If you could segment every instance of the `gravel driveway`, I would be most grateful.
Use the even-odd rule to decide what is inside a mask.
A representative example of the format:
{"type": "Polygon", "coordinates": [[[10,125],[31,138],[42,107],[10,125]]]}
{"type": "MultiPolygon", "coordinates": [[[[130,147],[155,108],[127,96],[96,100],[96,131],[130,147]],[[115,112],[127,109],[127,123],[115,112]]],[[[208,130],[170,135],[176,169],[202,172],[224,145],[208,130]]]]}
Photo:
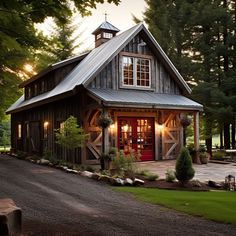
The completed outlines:
{"type": "Polygon", "coordinates": [[[140,202],[131,197],[130,195],[113,191],[110,187],[92,180],[79,176],[65,173],[56,169],[41,166],[22,161],[6,156],[0,156],[0,198],[12,198],[23,211],[23,234],[26,235],[84,235],[107,235],[112,236],[119,235],[156,235],[236,235],[236,227],[231,225],[227,225],[210,221],[176,212],[162,207],[140,202]]]}

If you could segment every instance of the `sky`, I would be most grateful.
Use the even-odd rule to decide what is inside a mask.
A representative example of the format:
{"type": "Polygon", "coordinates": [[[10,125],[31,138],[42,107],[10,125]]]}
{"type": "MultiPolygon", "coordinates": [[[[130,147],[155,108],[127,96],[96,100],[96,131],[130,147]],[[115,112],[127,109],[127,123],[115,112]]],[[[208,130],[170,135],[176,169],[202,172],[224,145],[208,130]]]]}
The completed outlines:
{"type": "MultiPolygon", "coordinates": [[[[121,32],[135,25],[132,18],[132,14],[138,18],[142,20],[143,18],[143,13],[147,5],[144,0],[121,0],[121,3],[117,6],[113,4],[106,3],[97,5],[97,8],[92,10],[92,15],[84,18],[81,18],[78,14],[74,18],[74,25],[78,25],[78,29],[74,35],[80,35],[78,39],[77,43],[83,43],[76,51],[76,55],[88,49],[94,48],[94,36],[92,33],[101,23],[105,21],[105,11],[107,14],[107,21],[117,27],[121,32]]],[[[39,25],[36,27],[44,31],[45,34],[47,34],[51,31],[52,23],[50,19],[43,24],[39,25]]]]}

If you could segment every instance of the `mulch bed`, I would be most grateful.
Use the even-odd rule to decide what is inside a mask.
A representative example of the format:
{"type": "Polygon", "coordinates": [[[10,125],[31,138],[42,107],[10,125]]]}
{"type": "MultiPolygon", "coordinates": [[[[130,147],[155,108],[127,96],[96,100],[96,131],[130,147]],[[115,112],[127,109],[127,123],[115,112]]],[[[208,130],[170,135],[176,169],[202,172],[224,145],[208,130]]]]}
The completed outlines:
{"type": "Polygon", "coordinates": [[[185,186],[181,186],[180,183],[176,182],[166,182],[165,180],[159,179],[161,180],[151,181],[145,181],[144,187],[149,188],[157,188],[161,189],[176,190],[193,191],[209,191],[211,188],[206,183],[198,182],[202,186],[196,186],[196,182],[195,181],[191,181],[185,186]]]}

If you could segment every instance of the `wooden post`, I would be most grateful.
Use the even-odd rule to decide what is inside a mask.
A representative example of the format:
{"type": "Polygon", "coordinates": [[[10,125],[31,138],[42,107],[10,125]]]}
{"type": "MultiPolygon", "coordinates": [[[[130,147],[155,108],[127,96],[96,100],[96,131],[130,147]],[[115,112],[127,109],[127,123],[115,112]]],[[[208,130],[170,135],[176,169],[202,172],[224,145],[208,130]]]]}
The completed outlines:
{"type": "Polygon", "coordinates": [[[196,155],[196,159],[198,164],[201,164],[198,151],[199,149],[199,112],[194,112],[194,147],[197,152],[196,155]]]}

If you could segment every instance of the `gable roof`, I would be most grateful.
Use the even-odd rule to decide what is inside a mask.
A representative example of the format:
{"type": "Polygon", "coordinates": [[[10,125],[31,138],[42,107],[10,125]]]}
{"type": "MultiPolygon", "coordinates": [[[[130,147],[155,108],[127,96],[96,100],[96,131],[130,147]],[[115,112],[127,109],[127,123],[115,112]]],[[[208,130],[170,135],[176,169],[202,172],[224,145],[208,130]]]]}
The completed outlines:
{"type": "Polygon", "coordinates": [[[38,102],[42,102],[43,100],[54,99],[66,93],[70,94],[77,86],[82,85],[85,87],[87,87],[93,78],[121,51],[130,41],[134,37],[139,33],[145,34],[148,42],[161,61],[163,62],[167,68],[171,73],[179,85],[185,92],[190,93],[191,89],[190,88],[180,74],[151,34],[142,23],[140,23],[111,39],[105,43],[94,49],[64,78],[55,88],[48,92],[32,98],[26,101],[22,101],[20,104],[17,100],[17,108],[14,103],[7,111],[7,113],[14,112],[15,109],[21,108],[25,106],[32,105],[33,102],[36,107],[38,102]]]}

